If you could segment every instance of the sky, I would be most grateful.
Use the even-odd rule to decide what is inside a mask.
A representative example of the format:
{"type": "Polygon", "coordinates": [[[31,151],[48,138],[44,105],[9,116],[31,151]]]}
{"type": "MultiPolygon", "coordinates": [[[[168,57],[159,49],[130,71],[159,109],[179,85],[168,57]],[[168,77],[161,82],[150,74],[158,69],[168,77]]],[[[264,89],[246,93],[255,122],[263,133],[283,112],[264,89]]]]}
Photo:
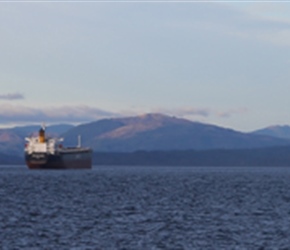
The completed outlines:
{"type": "Polygon", "coordinates": [[[107,118],[141,115],[147,113],[159,113],[247,132],[274,125],[290,125],[290,1],[129,1],[11,1],[0,1],[0,127],[22,125],[45,122],[46,124],[61,123],[79,124],[107,118]]]}

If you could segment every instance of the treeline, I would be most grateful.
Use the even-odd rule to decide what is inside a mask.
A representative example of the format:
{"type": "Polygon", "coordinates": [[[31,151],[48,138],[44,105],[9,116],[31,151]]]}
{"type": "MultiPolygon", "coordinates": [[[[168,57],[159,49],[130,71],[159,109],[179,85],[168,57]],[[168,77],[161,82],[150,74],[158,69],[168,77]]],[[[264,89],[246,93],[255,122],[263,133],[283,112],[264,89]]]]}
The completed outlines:
{"type": "MultiPolygon", "coordinates": [[[[93,153],[93,165],[117,165],[146,166],[290,166],[290,146],[286,146],[282,147],[277,147],[254,149],[235,149],[229,150],[223,149],[199,151],[195,150],[177,151],[138,151],[130,153],[96,152],[93,153]]],[[[4,154],[0,154],[0,165],[16,165],[25,164],[24,157],[15,156],[4,154]]]]}
{"type": "Polygon", "coordinates": [[[290,166],[290,147],[271,147],[273,148],[250,149],[226,150],[213,150],[197,151],[193,150],[181,151],[139,151],[131,153],[94,153],[93,160],[94,165],[123,165],[156,166],[290,166]]]}
{"type": "Polygon", "coordinates": [[[11,155],[0,153],[0,165],[21,165],[25,164],[24,157],[17,156],[13,155],[11,155]]]}

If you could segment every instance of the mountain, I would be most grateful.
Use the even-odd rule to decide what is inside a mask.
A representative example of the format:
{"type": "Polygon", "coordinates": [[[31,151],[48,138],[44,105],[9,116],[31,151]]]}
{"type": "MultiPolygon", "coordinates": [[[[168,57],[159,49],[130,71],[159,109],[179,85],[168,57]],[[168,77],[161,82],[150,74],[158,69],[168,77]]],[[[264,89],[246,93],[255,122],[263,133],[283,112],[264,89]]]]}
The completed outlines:
{"type": "Polygon", "coordinates": [[[184,150],[193,149],[197,150],[218,149],[226,149],[253,148],[275,146],[290,145],[290,140],[275,138],[268,136],[246,133],[242,133],[234,130],[187,120],[167,116],[160,114],[147,114],[142,116],[122,118],[106,119],[74,127],[62,135],[65,139],[65,144],[71,146],[77,144],[77,138],[80,134],[82,138],[82,145],[92,147],[94,151],[105,152],[131,152],[139,150],[153,151],[156,150],[168,151],[173,150],[184,150]]]}
{"type": "MultiPolygon", "coordinates": [[[[75,146],[78,142],[78,136],[81,135],[82,141],[82,145],[92,147],[95,152],[134,152],[139,150],[148,151],[196,150],[221,149],[245,149],[266,147],[290,145],[290,140],[252,133],[242,133],[234,130],[187,120],[158,114],[148,114],[141,116],[109,119],[105,119],[77,126],[67,125],[68,124],[48,126],[46,130],[48,136],[59,136],[64,137],[64,146],[75,146]]],[[[26,126],[7,129],[0,129],[0,153],[8,155],[23,156],[24,138],[38,132],[40,126],[26,126]]]]}
{"type": "Polygon", "coordinates": [[[274,126],[271,126],[252,132],[252,134],[261,135],[265,135],[279,138],[290,139],[290,126],[286,125],[282,126],[278,125],[274,126]]]}
{"type": "Polygon", "coordinates": [[[13,155],[20,155],[20,152],[23,152],[24,138],[20,135],[8,129],[1,129],[0,132],[0,152],[4,154],[13,155]]]}

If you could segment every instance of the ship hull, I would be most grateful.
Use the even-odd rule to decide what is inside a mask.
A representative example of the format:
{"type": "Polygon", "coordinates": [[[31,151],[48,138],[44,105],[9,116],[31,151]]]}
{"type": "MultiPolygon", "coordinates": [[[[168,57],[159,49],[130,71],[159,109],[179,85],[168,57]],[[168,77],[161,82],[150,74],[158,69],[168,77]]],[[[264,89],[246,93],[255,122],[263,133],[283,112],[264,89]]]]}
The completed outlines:
{"type": "Polygon", "coordinates": [[[92,151],[89,149],[85,150],[71,149],[69,150],[65,150],[61,152],[57,152],[56,154],[39,154],[35,153],[31,154],[25,154],[25,158],[26,164],[29,169],[92,169],[92,151]]]}

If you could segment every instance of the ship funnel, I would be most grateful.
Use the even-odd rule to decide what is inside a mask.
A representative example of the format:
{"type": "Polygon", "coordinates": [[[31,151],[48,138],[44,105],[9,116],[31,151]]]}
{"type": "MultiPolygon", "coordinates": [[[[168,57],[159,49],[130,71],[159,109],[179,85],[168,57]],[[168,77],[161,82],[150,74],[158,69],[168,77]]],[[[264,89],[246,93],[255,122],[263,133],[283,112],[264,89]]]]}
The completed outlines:
{"type": "Polygon", "coordinates": [[[39,141],[40,143],[44,143],[45,141],[45,130],[43,126],[39,131],[39,141]]]}

